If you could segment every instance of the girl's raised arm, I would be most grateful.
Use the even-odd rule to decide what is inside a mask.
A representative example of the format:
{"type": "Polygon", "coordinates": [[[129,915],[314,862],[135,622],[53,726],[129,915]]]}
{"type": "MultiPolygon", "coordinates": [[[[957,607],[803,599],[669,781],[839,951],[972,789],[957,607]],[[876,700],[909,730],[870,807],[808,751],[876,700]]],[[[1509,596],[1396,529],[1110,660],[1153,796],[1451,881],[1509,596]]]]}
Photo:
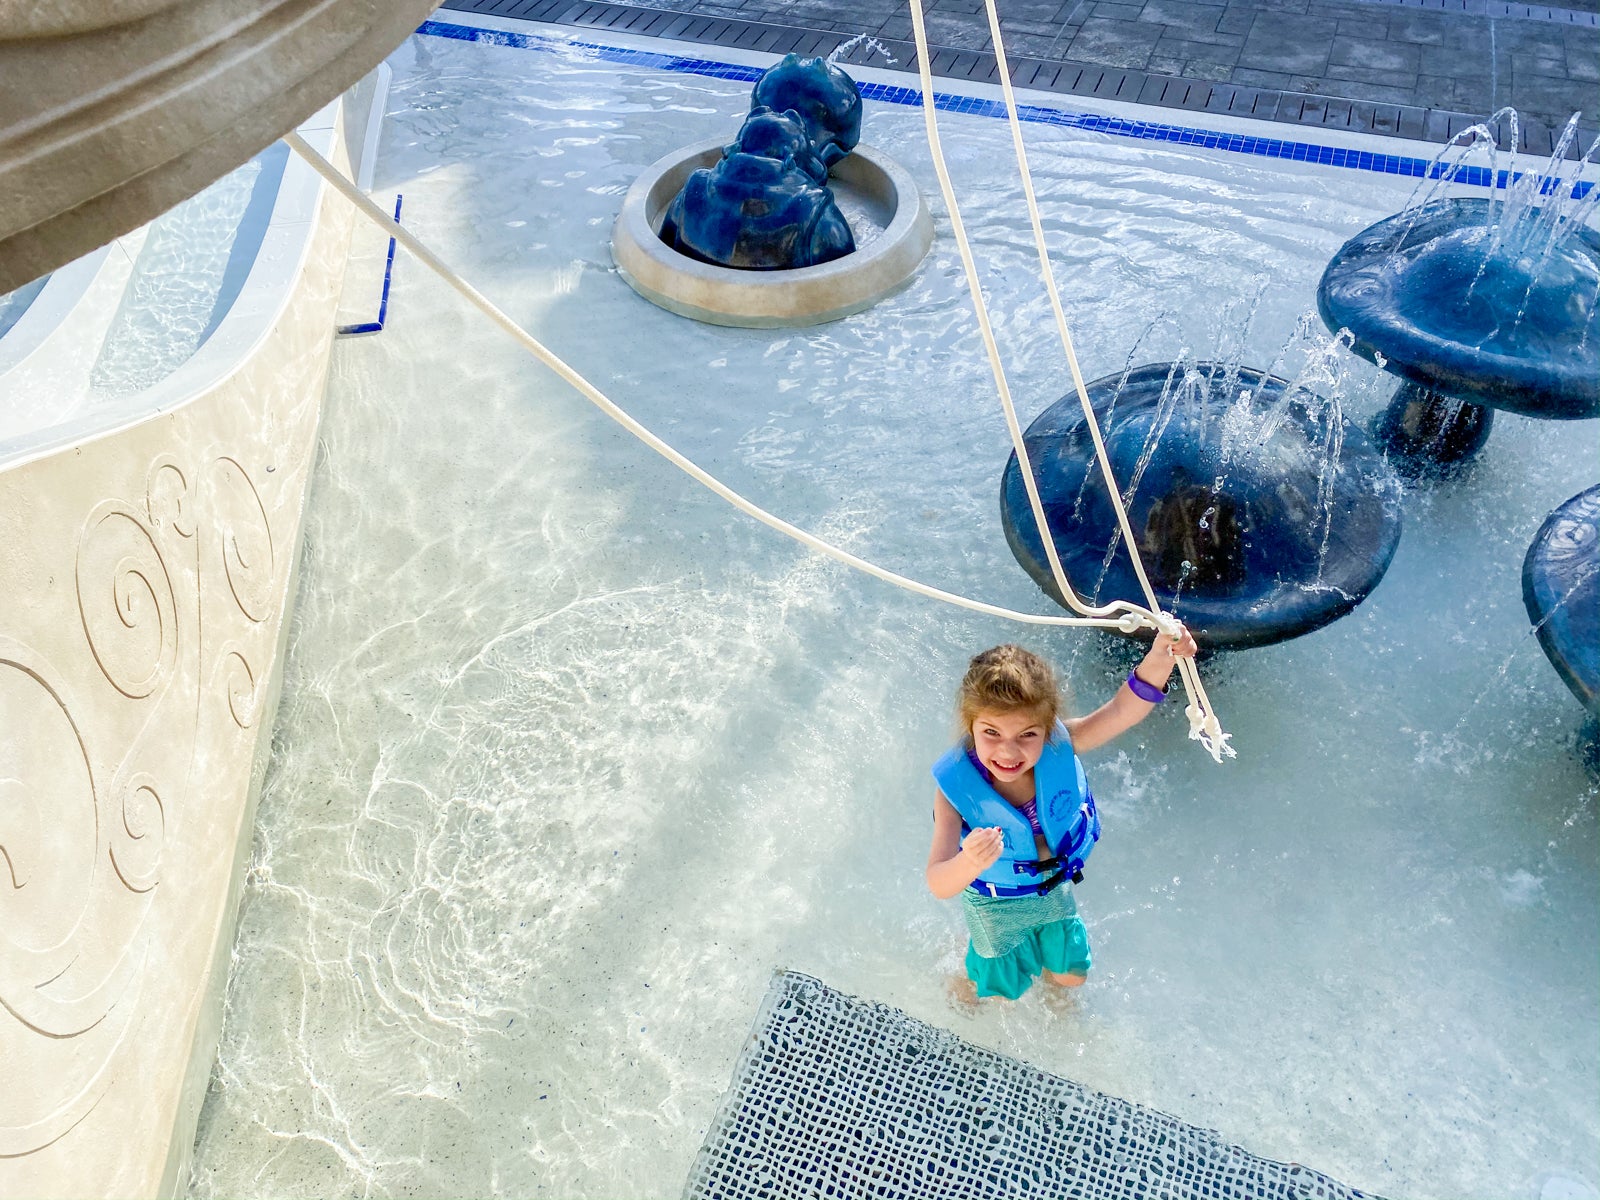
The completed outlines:
{"type": "MultiPolygon", "coordinates": [[[[1110,700],[1092,713],[1065,721],[1075,752],[1084,753],[1110,741],[1144,719],[1154,707],[1154,702],[1136,695],[1131,681],[1123,684],[1110,700]]],[[[1164,689],[1179,657],[1193,657],[1198,647],[1186,627],[1178,640],[1159,635],[1132,675],[1154,693],[1164,689]]]]}

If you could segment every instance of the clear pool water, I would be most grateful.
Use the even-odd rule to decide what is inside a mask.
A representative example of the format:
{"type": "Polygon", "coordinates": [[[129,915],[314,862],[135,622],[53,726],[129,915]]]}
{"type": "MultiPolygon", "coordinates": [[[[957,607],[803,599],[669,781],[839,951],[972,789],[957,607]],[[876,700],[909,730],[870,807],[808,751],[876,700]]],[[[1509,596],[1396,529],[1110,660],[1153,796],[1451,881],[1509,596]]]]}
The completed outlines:
{"type": "Polygon", "coordinates": [[[45,275],[21,287],[0,296],[0,337],[4,337],[24,314],[48,281],[51,276],[45,275]]]}
{"type": "Polygon", "coordinates": [[[276,199],[288,151],[285,144],[277,142],[152,223],[89,378],[90,405],[150,388],[188,360],[227,314],[256,256],[276,199]]]}
{"type": "MultiPolygon", "coordinates": [[[[1410,492],[1405,536],[1385,581],[1354,614],[1309,637],[1207,664],[1208,687],[1240,754],[1220,768],[1188,741],[1174,704],[1089,762],[1107,831],[1079,897],[1098,961],[1092,983],[1066,1002],[1039,995],[963,1015],[944,996],[965,944],[958,909],[924,890],[933,760],[950,739],[952,690],[969,654],[999,640],[1022,639],[1059,662],[1083,706],[1111,693],[1129,660],[1100,635],[1022,629],[913,598],[820,560],[734,513],[613,427],[414,264],[401,259],[386,332],[336,347],[285,684],[235,951],[223,1043],[195,1149],[194,1196],[675,1196],[775,967],[797,968],[1055,1072],[1217,1130],[1258,1154],[1307,1163],[1362,1188],[1397,1197],[1534,1197],[1550,1171],[1591,1179],[1599,1153],[1597,784],[1577,752],[1583,715],[1530,636],[1518,582],[1523,553],[1547,511],[1594,480],[1594,426],[1500,418],[1483,460],[1462,480],[1410,492]]],[[[909,288],[860,317],[802,332],[716,329],[671,316],[634,296],[609,263],[608,229],[638,170],[676,146],[736,129],[747,86],[556,53],[417,38],[400,50],[375,185],[462,272],[637,416],[756,501],[901,572],[1017,608],[1047,605],[1004,547],[997,501],[1008,444],[942,208],[934,251],[909,288]]],[[[1138,361],[1239,352],[1254,366],[1315,362],[1314,283],[1343,239],[1404,203],[1409,186],[1393,178],[1033,127],[1027,132],[1065,297],[1090,378],[1138,361]]],[[[1025,420],[1067,388],[1000,122],[947,115],[942,129],[1025,420]]],[[[869,104],[865,133],[936,194],[917,110],[869,104]]],[[[1326,385],[1358,420],[1378,410],[1392,384],[1337,354],[1326,385]]]]}

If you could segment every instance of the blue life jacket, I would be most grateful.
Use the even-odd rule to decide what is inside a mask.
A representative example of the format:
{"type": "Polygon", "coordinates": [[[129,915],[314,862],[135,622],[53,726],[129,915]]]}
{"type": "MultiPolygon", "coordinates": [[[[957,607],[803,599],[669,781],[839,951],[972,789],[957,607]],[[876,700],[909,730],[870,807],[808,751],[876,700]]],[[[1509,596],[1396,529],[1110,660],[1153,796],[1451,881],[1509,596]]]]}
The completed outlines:
{"type": "Polygon", "coordinates": [[[1003,897],[1046,894],[1068,878],[1081,883],[1083,867],[1101,833],[1100,819],[1082,767],[1063,724],[1059,723],[1034,769],[1036,811],[1052,856],[1039,862],[1035,836],[1026,816],[993,788],[970,757],[965,743],[952,747],[931,768],[940,790],[961,816],[963,836],[977,828],[1000,827],[1004,843],[1000,858],[970,885],[978,894],[1003,897]]]}

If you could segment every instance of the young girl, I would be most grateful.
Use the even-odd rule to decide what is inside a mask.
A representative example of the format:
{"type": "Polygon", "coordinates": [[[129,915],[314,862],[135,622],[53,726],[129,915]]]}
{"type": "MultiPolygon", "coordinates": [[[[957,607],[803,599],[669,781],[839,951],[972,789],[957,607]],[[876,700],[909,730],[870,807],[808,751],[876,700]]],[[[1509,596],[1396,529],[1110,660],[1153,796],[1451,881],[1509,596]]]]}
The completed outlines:
{"type": "Polygon", "coordinates": [[[1077,912],[1070,884],[1082,878],[1083,862],[1099,833],[1099,818],[1076,754],[1105,744],[1140,721],[1159,703],[1178,657],[1193,656],[1197,647],[1186,629],[1178,639],[1162,635],[1112,699],[1085,717],[1060,719],[1061,701],[1050,665],[1016,645],[1001,645],[973,657],[961,685],[958,706],[963,739],[935,764],[934,831],[925,877],[932,894],[944,900],[960,894],[971,937],[965,967],[979,997],[1020,998],[1040,973],[1052,984],[1073,988],[1084,983],[1092,962],[1086,932],[1077,912]]]}

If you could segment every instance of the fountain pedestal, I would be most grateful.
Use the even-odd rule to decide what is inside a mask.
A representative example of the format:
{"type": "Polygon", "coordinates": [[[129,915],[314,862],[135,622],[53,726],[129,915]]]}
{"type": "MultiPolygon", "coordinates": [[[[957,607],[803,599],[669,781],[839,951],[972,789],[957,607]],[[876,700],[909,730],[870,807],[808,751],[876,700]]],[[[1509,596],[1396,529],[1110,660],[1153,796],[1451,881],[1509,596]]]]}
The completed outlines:
{"type": "Polygon", "coordinates": [[[1446,470],[1472,459],[1485,444],[1492,429],[1493,410],[1485,406],[1447,396],[1419,383],[1403,382],[1384,411],[1373,421],[1372,437],[1408,473],[1420,474],[1446,470]]]}
{"type": "Polygon", "coordinates": [[[933,220],[914,181],[902,166],[869,146],[860,146],[833,166],[829,182],[839,208],[851,225],[857,249],[841,258],[804,268],[764,271],[743,270],[697,261],[667,246],[658,235],[668,209],[692,171],[715,164],[723,156],[724,140],[716,139],[676,150],[644,170],[626,195],[613,230],[612,257],[622,275],[636,292],[669,311],[714,324],[749,327],[803,326],[831,321],[865,309],[907,283],[932,244],[933,220]]]}

